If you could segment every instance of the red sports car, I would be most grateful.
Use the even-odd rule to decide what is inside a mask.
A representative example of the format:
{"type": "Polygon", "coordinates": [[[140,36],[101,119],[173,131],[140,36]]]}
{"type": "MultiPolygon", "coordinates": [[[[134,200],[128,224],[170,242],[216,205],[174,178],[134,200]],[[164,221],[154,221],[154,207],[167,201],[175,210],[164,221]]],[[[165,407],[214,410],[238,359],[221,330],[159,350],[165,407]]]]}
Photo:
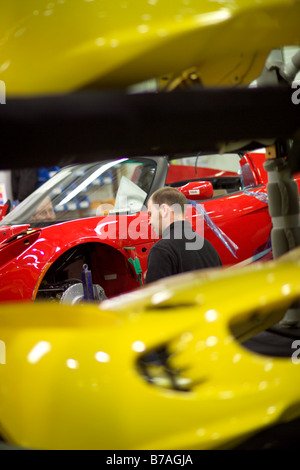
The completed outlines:
{"type": "Polygon", "coordinates": [[[44,299],[75,302],[88,294],[86,289],[92,287],[92,296],[96,299],[114,296],[134,289],[143,284],[149,250],[155,241],[155,236],[148,224],[147,201],[151,194],[160,187],[167,185],[175,186],[186,195],[189,202],[187,217],[197,231],[203,234],[216,248],[225,266],[247,261],[271,257],[270,238],[271,224],[266,191],[267,175],[263,167],[265,157],[263,153],[204,155],[173,159],[158,157],[124,158],[65,167],[3,218],[0,223],[0,301],[44,299]]]}

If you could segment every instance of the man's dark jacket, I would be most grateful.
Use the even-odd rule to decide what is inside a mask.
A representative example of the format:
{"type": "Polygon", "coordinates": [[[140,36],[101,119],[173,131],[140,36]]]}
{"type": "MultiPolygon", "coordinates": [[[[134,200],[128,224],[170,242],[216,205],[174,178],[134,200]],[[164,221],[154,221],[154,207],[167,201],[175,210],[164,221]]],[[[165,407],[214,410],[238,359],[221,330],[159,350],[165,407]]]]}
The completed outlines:
{"type": "Polygon", "coordinates": [[[211,243],[202,237],[193,230],[189,221],[178,221],[173,223],[165,229],[160,240],[156,242],[151,249],[148,256],[146,279],[146,284],[150,283],[162,278],[176,274],[205,268],[221,266],[222,264],[219,255],[211,243]]]}

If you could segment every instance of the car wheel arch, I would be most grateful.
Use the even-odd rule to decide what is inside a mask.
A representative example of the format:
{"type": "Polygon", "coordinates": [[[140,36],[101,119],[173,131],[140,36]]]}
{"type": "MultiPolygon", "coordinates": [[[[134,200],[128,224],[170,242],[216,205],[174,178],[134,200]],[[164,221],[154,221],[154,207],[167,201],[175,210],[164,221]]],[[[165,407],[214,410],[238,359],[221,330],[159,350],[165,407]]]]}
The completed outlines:
{"type": "Polygon", "coordinates": [[[91,273],[93,283],[101,285],[109,297],[134,289],[137,285],[134,272],[124,252],[112,244],[94,241],[89,241],[70,247],[59,253],[55,260],[47,263],[38,280],[32,300],[35,300],[52,297],[51,290],[54,294],[55,289],[63,289],[71,282],[82,282],[82,276],[81,275],[85,265],[91,273]]]}

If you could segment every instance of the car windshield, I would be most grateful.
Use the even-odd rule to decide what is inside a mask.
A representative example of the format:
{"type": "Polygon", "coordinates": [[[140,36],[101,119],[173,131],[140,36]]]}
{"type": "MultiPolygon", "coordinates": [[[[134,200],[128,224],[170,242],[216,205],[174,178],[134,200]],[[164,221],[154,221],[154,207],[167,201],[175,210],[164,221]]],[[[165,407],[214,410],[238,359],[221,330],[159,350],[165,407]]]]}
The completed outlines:
{"type": "Polygon", "coordinates": [[[144,158],[131,160],[127,158],[122,158],[118,160],[110,160],[89,164],[81,164],[69,166],[62,169],[15,208],[1,221],[0,226],[20,224],[29,224],[33,226],[41,226],[59,222],[122,212],[133,213],[141,210],[149,192],[153,181],[156,169],[156,164],[154,160],[144,158]]]}

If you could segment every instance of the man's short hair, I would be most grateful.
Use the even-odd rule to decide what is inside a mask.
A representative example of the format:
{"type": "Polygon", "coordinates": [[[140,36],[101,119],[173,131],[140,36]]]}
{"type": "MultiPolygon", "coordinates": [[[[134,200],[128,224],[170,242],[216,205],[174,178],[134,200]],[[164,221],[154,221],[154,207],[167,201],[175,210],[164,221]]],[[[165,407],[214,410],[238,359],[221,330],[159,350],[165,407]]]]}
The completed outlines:
{"type": "Polygon", "coordinates": [[[152,194],[150,198],[153,204],[161,205],[166,204],[171,207],[180,207],[182,213],[184,215],[187,202],[185,195],[175,188],[171,187],[164,187],[157,190],[152,194]]]}

